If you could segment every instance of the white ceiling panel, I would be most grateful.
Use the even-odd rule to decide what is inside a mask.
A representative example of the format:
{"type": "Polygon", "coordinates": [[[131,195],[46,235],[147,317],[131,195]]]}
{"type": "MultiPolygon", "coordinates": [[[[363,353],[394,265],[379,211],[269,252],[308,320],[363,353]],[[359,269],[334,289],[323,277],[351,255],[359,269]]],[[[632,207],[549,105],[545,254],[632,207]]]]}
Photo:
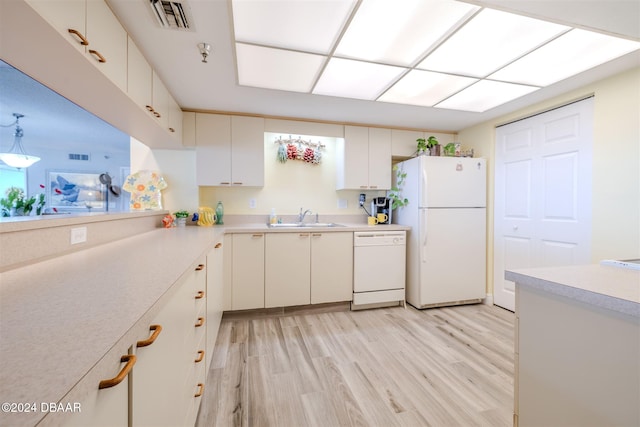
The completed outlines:
{"type": "Polygon", "coordinates": [[[405,69],[398,67],[338,58],[332,58],[329,62],[313,91],[314,94],[369,100],[373,100],[402,73],[405,69]]]}
{"type": "Polygon", "coordinates": [[[378,101],[424,106],[430,107],[477,81],[477,79],[419,70],[412,70],[403,77],[391,88],[378,99],[378,101]]]}
{"type": "Polygon", "coordinates": [[[405,66],[411,65],[451,30],[476,10],[477,6],[452,1],[434,0],[363,0],[354,17],[336,49],[335,55],[345,57],[405,66]]]}
{"type": "Polygon", "coordinates": [[[250,86],[298,92],[310,92],[319,71],[326,58],[319,55],[310,54],[237,43],[236,50],[238,65],[238,81],[240,85],[250,86]]]}
{"type": "Polygon", "coordinates": [[[495,10],[484,9],[467,24],[446,41],[416,67],[420,69],[445,72],[483,78],[509,63],[562,33],[568,31],[569,27],[495,10]]]}
{"type": "Polygon", "coordinates": [[[640,48],[640,43],[585,30],[574,29],[549,43],[537,50],[532,52],[490,76],[491,79],[541,86],[546,86],[611,60],[640,48]]]}
{"type": "Polygon", "coordinates": [[[246,0],[232,0],[233,19],[236,41],[253,43],[276,47],[326,54],[331,50],[355,4],[355,0],[341,0],[321,1],[317,0],[297,1],[288,0],[268,1],[246,0]]]}
{"type": "Polygon", "coordinates": [[[442,108],[466,111],[479,112],[483,112],[490,109],[540,89],[536,87],[485,80],[481,80],[442,102],[436,105],[436,108],[442,108]]]}

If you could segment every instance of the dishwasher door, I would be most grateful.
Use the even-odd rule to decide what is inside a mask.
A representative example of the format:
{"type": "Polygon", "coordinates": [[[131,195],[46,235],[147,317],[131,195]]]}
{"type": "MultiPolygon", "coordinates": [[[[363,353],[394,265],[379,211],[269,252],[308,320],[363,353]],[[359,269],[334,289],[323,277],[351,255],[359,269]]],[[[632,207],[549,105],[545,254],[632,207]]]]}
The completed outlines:
{"type": "Polygon", "coordinates": [[[354,232],[354,293],[369,292],[404,289],[406,277],[406,234],[403,230],[399,232],[354,232]]]}

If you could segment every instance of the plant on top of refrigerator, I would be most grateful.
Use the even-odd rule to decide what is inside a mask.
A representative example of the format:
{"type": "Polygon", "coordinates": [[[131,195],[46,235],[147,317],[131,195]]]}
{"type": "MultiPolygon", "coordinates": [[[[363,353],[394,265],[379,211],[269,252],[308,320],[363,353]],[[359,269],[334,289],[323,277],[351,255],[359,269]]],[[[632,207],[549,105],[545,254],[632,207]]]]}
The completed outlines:
{"type": "Polygon", "coordinates": [[[406,198],[402,198],[402,189],[407,173],[403,170],[399,168],[397,164],[393,166],[393,170],[396,174],[396,183],[387,194],[388,198],[392,201],[391,208],[394,209],[406,206],[410,201],[406,198]]]}

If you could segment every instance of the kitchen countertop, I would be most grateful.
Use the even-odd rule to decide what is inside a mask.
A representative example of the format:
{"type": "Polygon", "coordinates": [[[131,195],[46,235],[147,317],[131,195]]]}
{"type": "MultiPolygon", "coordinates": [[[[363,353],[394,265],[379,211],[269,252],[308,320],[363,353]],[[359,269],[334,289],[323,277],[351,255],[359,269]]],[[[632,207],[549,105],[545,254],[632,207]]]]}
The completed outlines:
{"type": "Polygon", "coordinates": [[[612,266],[594,264],[557,267],[522,269],[505,272],[505,278],[514,282],[518,285],[522,285],[554,294],[599,307],[638,317],[640,317],[640,271],[612,266]]]}
{"type": "MultiPolygon", "coordinates": [[[[405,226],[344,223],[341,227],[269,228],[265,223],[206,227],[191,226],[166,229],[162,228],[10,270],[0,273],[0,394],[3,402],[35,403],[39,409],[42,402],[78,402],[100,380],[114,375],[92,369],[103,359],[119,359],[135,341],[148,334],[148,325],[175,290],[174,286],[213,246],[216,240],[226,233],[328,231],[385,231],[410,230],[405,226]]],[[[37,411],[21,414],[0,412],[0,425],[34,425],[46,415],[37,411]]]]}

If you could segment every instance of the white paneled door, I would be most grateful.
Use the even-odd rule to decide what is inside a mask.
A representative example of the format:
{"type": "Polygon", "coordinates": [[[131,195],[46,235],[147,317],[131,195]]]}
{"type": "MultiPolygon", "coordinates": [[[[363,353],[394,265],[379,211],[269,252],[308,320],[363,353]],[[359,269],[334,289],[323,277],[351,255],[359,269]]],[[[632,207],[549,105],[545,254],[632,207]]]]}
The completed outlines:
{"type": "Polygon", "coordinates": [[[515,310],[514,283],[504,279],[504,271],[513,269],[586,263],[590,263],[591,221],[591,184],[593,129],[593,97],[566,106],[499,127],[496,131],[494,238],[494,304],[511,310],[515,310]]]}

